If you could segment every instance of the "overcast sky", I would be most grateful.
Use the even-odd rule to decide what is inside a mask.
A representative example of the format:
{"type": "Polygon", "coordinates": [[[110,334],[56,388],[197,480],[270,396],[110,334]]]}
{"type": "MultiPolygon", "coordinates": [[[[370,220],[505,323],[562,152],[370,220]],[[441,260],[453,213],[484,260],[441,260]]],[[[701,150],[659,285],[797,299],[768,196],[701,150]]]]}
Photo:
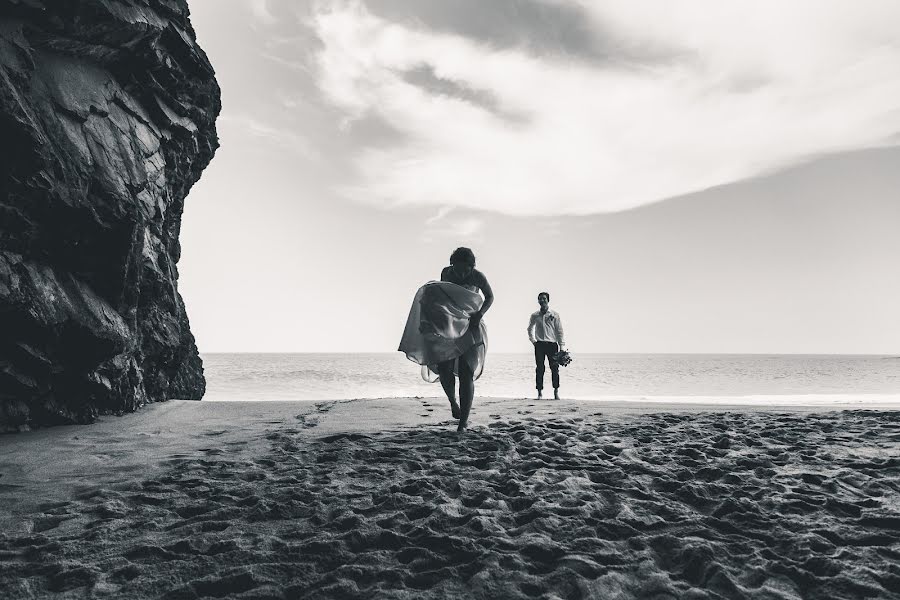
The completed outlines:
{"type": "Polygon", "coordinates": [[[200,351],[395,351],[415,288],[438,275],[456,245],[471,246],[498,299],[486,318],[492,351],[528,352],[525,329],[539,290],[551,291],[551,306],[561,312],[571,350],[578,352],[709,352],[900,353],[900,50],[900,2],[886,1],[720,1],[408,0],[295,2],[291,0],[190,0],[194,27],[216,70],[223,97],[218,154],[188,197],[184,214],[180,286],[200,351]]]}

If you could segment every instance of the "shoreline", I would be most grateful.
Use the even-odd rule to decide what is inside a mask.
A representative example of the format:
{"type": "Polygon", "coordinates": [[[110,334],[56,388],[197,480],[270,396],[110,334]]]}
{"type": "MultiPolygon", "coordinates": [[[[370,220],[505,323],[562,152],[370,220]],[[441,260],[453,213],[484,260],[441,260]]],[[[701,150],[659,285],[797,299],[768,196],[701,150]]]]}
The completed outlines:
{"type": "MultiPolygon", "coordinates": [[[[279,429],[298,427],[304,439],[344,433],[378,433],[447,423],[447,431],[455,430],[446,397],[403,397],[300,401],[264,400],[171,400],[147,405],[133,413],[100,416],[95,423],[86,425],[64,425],[0,434],[0,499],[7,497],[11,489],[36,486],[42,495],[57,497],[78,487],[92,473],[101,478],[111,474],[113,479],[133,469],[157,469],[167,459],[199,453],[216,444],[239,448],[245,454],[263,451],[267,434],[279,429]],[[48,489],[51,481],[59,490],[48,489]]],[[[469,431],[476,431],[497,420],[542,419],[579,414],[601,415],[607,419],[617,420],[661,413],[748,413],[803,414],[837,412],[900,411],[900,402],[875,405],[780,405],[714,404],[671,402],[637,402],[629,400],[565,400],[487,397],[474,399],[469,431]]],[[[16,493],[9,498],[15,503],[16,493]]],[[[0,524],[4,515],[0,508],[0,524]]]]}

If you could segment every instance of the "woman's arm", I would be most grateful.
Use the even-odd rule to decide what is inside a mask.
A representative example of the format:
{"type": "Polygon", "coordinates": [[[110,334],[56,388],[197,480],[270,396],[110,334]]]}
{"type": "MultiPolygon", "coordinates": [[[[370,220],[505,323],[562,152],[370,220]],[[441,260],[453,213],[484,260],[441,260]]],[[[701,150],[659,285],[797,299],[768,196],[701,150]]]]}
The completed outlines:
{"type": "Polygon", "coordinates": [[[487,279],[484,274],[479,272],[481,281],[477,285],[484,295],[484,301],[480,309],[473,314],[473,317],[476,313],[479,320],[487,311],[493,303],[494,297],[492,289],[487,279]]]}
{"type": "Polygon", "coordinates": [[[483,280],[483,286],[481,289],[485,297],[484,301],[480,310],[483,316],[494,302],[494,297],[492,289],[489,283],[485,277],[483,280]]]}

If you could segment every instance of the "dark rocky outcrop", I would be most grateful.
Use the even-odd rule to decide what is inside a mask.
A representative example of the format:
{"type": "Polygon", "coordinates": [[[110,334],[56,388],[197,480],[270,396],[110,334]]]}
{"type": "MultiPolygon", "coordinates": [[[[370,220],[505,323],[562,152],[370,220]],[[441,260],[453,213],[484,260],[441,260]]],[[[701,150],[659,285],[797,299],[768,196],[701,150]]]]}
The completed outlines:
{"type": "Polygon", "coordinates": [[[0,431],[29,425],[92,421],[98,414],[132,411],[146,403],[174,398],[200,399],[206,389],[202,366],[177,287],[178,239],[184,198],[213,156],[218,144],[214,123],[220,109],[220,93],[210,62],[196,43],[185,0],[0,0],[0,431]]]}

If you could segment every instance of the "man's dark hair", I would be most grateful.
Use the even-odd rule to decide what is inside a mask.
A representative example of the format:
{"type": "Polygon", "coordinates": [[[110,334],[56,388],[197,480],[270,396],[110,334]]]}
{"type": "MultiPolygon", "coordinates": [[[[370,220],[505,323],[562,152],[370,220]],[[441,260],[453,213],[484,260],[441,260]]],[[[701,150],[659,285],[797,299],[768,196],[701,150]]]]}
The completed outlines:
{"type": "Polygon", "coordinates": [[[550,294],[547,292],[540,292],[538,295],[538,301],[540,301],[541,296],[546,296],[549,303],[550,299],[550,294]]]}
{"type": "Polygon", "coordinates": [[[467,264],[474,267],[476,263],[475,256],[472,250],[466,247],[460,247],[453,251],[450,257],[450,265],[461,264],[467,264]]]}

